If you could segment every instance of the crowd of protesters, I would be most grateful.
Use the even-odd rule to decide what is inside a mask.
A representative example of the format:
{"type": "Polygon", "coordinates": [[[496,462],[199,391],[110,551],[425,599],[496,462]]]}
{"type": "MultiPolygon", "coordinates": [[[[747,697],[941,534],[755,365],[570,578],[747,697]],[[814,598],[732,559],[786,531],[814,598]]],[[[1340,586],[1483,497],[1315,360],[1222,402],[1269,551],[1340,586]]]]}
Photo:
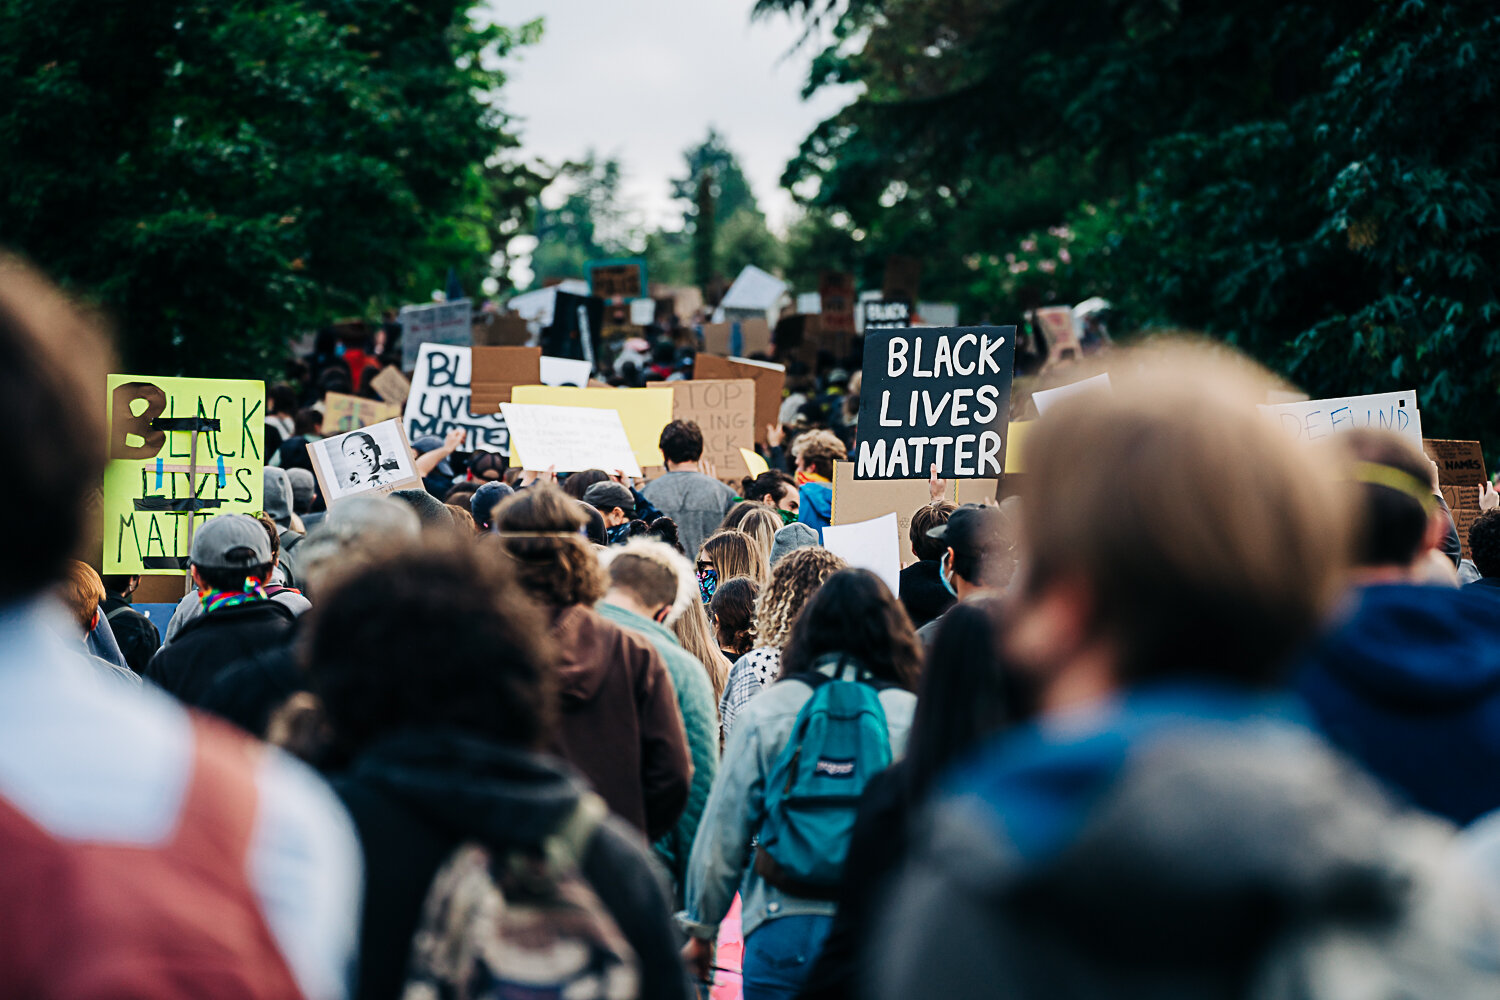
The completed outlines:
{"type": "MultiPolygon", "coordinates": [[[[847,372],[793,383],[762,474],[731,487],[704,466],[699,428],[676,420],[660,434],[666,471],[642,485],[612,471],[515,473],[452,438],[414,441],[427,489],[349,498],[323,510],[304,455],[322,425],[309,393],[367,390],[391,331],[322,337],[302,377],[270,390],[264,514],[207,518],[192,538],[189,594],[162,628],[131,606],[138,577],[101,577],[80,560],[105,452],[102,387],[112,354],[94,320],[19,262],[0,267],[0,413],[28,429],[0,445],[20,484],[2,500],[19,526],[0,599],[0,983],[25,997],[692,997],[981,997],[1496,997],[1500,985],[1500,510],[1487,510],[1469,528],[1465,587],[1431,461],[1395,435],[1359,430],[1307,447],[1255,412],[1270,380],[1245,360],[1185,343],[1123,351],[1113,391],[1061,402],[1027,437],[1024,475],[999,503],[953,505],[938,479],[912,519],[899,594],[824,548],[834,468],[852,445],[847,372]]],[[[668,341],[614,373],[623,382],[680,375],[680,357],[668,341]]]]}

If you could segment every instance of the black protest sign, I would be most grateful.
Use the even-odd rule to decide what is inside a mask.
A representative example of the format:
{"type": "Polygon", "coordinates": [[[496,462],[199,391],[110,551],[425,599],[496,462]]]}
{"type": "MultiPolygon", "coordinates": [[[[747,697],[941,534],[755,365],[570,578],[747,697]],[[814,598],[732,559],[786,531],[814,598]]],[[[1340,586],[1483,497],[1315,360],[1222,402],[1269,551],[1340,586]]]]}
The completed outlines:
{"type": "Polygon", "coordinates": [[[925,479],[934,463],[942,479],[998,478],[1003,474],[1014,358],[1015,326],[1000,327],[906,328],[866,331],[855,468],[855,479],[925,479]]]}
{"type": "Polygon", "coordinates": [[[599,368],[604,312],[604,301],[595,296],[580,296],[558,291],[556,295],[552,324],[542,331],[541,344],[545,356],[588,361],[593,368],[599,368]]]}
{"type": "Polygon", "coordinates": [[[911,319],[911,307],[908,301],[867,300],[862,305],[864,331],[909,327],[911,319]]]}

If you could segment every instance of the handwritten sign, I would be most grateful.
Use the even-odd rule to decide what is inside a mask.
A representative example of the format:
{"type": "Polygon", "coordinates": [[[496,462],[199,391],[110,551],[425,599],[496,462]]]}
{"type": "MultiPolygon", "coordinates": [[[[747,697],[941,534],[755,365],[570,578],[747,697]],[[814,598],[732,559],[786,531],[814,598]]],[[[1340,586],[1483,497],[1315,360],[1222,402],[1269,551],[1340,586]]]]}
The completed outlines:
{"type": "MultiPolygon", "coordinates": [[[[672,388],[584,388],[537,386],[517,387],[512,394],[513,403],[537,405],[617,410],[639,467],[661,466],[663,462],[658,443],[662,429],[673,419],[674,394],[672,388]]],[[[521,465],[516,456],[511,455],[511,466],[521,465]]],[[[611,472],[616,467],[602,467],[611,472]]]]}
{"type": "Polygon", "coordinates": [[[402,329],[403,365],[404,370],[414,370],[421,346],[426,343],[467,347],[471,344],[472,330],[472,312],[470,299],[461,299],[452,302],[404,306],[397,317],[402,329]]]}
{"type": "Polygon", "coordinates": [[[589,469],[619,470],[631,476],[640,476],[640,470],[618,412],[612,409],[503,403],[501,410],[512,433],[513,459],[526,468],[539,470],[554,466],[557,472],[574,472],[589,469]]]}
{"type": "Polygon", "coordinates": [[[324,434],[340,434],[387,420],[400,419],[403,409],[396,404],[367,399],[350,395],[330,392],[325,395],[323,428],[324,434]]]}
{"type": "Polygon", "coordinates": [[[866,332],[855,477],[859,479],[926,479],[933,464],[942,478],[997,478],[1003,474],[1014,355],[1015,327],[976,327],[878,330],[866,332]]]}
{"type": "Polygon", "coordinates": [[[713,464],[721,477],[737,479],[752,473],[740,451],[753,447],[755,436],[755,383],[748,379],[732,380],[693,380],[668,383],[674,394],[673,419],[696,422],[703,435],[703,457],[713,464]]]}
{"type": "Polygon", "coordinates": [[[1290,434],[1300,440],[1314,441],[1350,430],[1368,428],[1388,430],[1403,435],[1415,448],[1422,448],[1421,422],[1415,391],[1406,391],[1266,405],[1260,407],[1261,411],[1270,415],[1290,434]]]}
{"type": "Polygon", "coordinates": [[[263,508],[264,382],[256,381],[110,375],[107,380],[110,459],[103,479],[103,573],[108,574],[181,574],[189,562],[189,519],[197,529],[205,520],[222,513],[255,513],[263,508]]]}
{"type": "Polygon", "coordinates": [[[646,265],[643,257],[600,261],[590,261],[586,265],[591,295],[607,300],[627,300],[647,296],[646,265]]]}
{"type": "Polygon", "coordinates": [[[1437,439],[1424,439],[1423,448],[1428,457],[1436,463],[1438,467],[1440,485],[1463,486],[1482,486],[1487,477],[1481,443],[1476,441],[1437,439]]]}
{"type": "Polygon", "coordinates": [[[694,379],[751,379],[755,384],[755,407],[754,430],[756,444],[768,445],[767,428],[779,424],[779,413],[785,381],[785,366],[776,363],[754,361],[743,358],[723,358],[701,353],[695,356],[694,379]]]}
{"type": "Polygon", "coordinates": [[[410,394],[410,382],[400,370],[394,366],[387,366],[370,381],[370,386],[387,402],[402,408],[410,394]]]}
{"type": "Polygon", "coordinates": [[[426,343],[421,346],[412,380],[412,388],[403,416],[406,434],[411,441],[425,435],[445,436],[452,428],[465,430],[465,440],[459,451],[488,450],[506,454],[509,450],[509,435],[504,421],[499,415],[473,416],[470,411],[471,383],[471,348],[426,343]]]}

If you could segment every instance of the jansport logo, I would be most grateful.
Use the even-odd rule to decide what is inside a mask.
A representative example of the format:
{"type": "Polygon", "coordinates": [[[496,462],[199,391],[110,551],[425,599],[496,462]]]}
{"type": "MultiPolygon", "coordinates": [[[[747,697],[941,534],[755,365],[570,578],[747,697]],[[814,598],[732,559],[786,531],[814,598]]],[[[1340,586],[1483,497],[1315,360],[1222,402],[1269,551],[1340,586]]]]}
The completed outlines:
{"type": "Polygon", "coordinates": [[[846,759],[820,758],[815,767],[815,774],[836,778],[846,778],[853,777],[855,772],[855,762],[852,758],[846,759]]]}

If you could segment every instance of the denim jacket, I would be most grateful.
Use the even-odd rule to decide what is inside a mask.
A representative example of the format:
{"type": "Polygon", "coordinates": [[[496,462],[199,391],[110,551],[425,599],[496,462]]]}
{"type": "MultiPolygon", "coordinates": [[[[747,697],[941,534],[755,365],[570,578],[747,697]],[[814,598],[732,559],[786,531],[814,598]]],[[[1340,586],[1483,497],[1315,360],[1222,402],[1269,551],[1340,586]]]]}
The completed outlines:
{"type": "MultiPolygon", "coordinates": [[[[714,939],[738,889],[742,898],[741,924],[746,938],[767,920],[794,915],[833,915],[836,903],[791,896],[768,884],[752,868],[753,841],[764,820],[765,780],[790,738],[796,717],[813,692],[803,683],[773,682],[739,711],[692,848],[685,890],[685,910],[677,915],[678,924],[688,933],[702,939],[714,939]]],[[[913,693],[890,687],[878,695],[885,712],[893,759],[899,759],[904,753],[916,702],[913,693]]],[[[831,661],[816,668],[831,677],[838,668],[831,661]]]]}

